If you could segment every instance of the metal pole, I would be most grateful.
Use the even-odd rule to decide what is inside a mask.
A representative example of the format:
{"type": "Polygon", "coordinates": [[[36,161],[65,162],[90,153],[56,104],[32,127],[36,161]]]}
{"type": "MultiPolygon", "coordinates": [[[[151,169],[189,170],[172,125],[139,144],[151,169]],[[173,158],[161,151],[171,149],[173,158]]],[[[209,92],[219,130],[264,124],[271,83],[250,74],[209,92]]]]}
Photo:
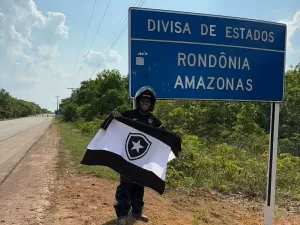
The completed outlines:
{"type": "Polygon", "coordinates": [[[60,96],[55,96],[57,99],[57,115],[58,113],[59,108],[58,99],[60,96]]]}
{"type": "Polygon", "coordinates": [[[276,177],[277,155],[278,140],[279,118],[279,112],[280,108],[279,107],[279,103],[272,103],[271,106],[271,111],[270,132],[269,154],[268,169],[268,174],[267,195],[266,204],[264,210],[264,224],[267,225],[273,225],[274,223],[275,198],[276,182],[276,177]]]}

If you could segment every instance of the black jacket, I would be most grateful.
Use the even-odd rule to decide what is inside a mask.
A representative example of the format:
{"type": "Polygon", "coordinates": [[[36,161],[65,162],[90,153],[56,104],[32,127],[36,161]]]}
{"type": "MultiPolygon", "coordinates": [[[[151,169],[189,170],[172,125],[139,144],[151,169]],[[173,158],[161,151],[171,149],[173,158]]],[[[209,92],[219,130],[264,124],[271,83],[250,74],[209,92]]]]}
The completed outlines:
{"type": "Polygon", "coordinates": [[[141,114],[137,109],[132,109],[134,110],[130,110],[122,112],[121,113],[121,114],[123,117],[138,121],[143,123],[151,125],[159,128],[163,128],[161,121],[154,116],[154,115],[150,113],[146,115],[141,114]]]}

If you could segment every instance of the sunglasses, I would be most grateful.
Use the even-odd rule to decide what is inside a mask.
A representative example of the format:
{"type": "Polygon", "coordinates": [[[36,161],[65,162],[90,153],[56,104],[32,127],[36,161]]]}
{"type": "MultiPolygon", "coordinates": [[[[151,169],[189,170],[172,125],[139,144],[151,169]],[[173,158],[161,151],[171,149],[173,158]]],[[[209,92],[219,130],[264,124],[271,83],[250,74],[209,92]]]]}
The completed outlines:
{"type": "Polygon", "coordinates": [[[141,99],[140,102],[143,103],[147,103],[151,104],[151,100],[147,99],[143,98],[145,99],[141,99]]]}

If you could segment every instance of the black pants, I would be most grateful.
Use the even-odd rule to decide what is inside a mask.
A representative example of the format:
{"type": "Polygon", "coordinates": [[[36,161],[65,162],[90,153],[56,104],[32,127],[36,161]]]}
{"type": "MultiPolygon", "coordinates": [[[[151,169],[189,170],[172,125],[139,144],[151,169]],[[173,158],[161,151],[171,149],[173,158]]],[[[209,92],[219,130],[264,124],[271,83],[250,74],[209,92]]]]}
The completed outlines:
{"type": "Polygon", "coordinates": [[[127,216],[129,212],[131,207],[132,207],[132,213],[141,213],[143,209],[144,204],[143,200],[144,194],[144,187],[137,184],[129,180],[122,176],[120,176],[120,183],[117,188],[116,193],[116,199],[117,203],[114,207],[116,212],[117,217],[123,216],[127,216]]]}

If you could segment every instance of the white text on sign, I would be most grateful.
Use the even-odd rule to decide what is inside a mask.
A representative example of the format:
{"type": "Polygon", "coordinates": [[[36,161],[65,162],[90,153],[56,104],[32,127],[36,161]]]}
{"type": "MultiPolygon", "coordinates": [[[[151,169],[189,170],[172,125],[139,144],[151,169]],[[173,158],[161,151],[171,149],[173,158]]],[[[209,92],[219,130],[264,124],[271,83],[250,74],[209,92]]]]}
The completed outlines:
{"type": "Polygon", "coordinates": [[[230,91],[248,91],[248,92],[252,91],[252,79],[249,79],[245,80],[240,78],[238,79],[233,78],[215,77],[211,77],[203,78],[203,76],[182,76],[178,75],[175,83],[174,88],[189,89],[215,90],[230,91]]]}
{"type": "MultiPolygon", "coordinates": [[[[148,19],[148,32],[161,32],[168,33],[187,34],[191,35],[195,32],[202,36],[211,36],[216,37],[217,26],[212,24],[199,24],[199,27],[197,31],[192,31],[188,22],[158,20],[148,19]]],[[[267,42],[273,43],[275,39],[274,36],[274,32],[256,29],[245,28],[241,27],[236,27],[226,26],[223,32],[224,37],[230,39],[228,38],[247,40],[267,42]]]]}
{"type": "MultiPolygon", "coordinates": [[[[216,67],[224,69],[245,70],[250,71],[250,65],[247,57],[228,56],[223,52],[216,56],[211,54],[198,54],[190,53],[188,54],[180,52],[179,51],[177,59],[178,67],[195,67],[193,66],[202,67],[214,68],[216,67]]],[[[247,80],[239,78],[240,79],[217,77],[207,77],[205,81],[202,76],[197,77],[193,76],[184,76],[183,78],[179,75],[178,75],[175,83],[174,88],[189,89],[198,89],[200,88],[206,90],[215,90],[238,91],[252,91],[252,80],[247,78],[247,80]]]]}
{"type": "Polygon", "coordinates": [[[246,69],[250,71],[250,66],[247,57],[227,56],[225,52],[221,52],[219,56],[217,54],[217,56],[210,54],[197,54],[191,53],[187,54],[183,53],[178,53],[178,66],[182,66],[187,67],[185,66],[195,67],[193,66],[202,67],[208,67],[213,68],[218,67],[224,69],[224,68],[242,70],[246,69]]]}

